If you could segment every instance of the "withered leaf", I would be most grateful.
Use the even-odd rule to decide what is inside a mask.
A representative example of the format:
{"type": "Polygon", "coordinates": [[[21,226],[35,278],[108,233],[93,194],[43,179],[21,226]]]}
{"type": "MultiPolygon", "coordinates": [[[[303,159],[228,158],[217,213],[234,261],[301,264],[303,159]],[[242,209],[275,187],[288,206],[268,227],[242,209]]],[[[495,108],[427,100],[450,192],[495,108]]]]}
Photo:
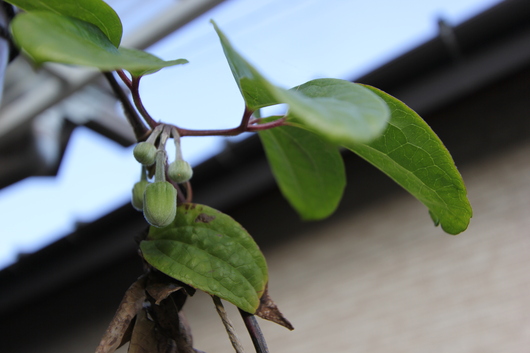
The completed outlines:
{"type": "Polygon", "coordinates": [[[175,284],[170,284],[155,282],[148,285],[146,289],[148,294],[155,300],[155,304],[158,305],[164,300],[172,293],[184,288],[175,284]]]}
{"type": "Polygon", "coordinates": [[[290,330],[295,330],[291,323],[287,320],[279,310],[275,303],[273,302],[268,293],[268,285],[260,299],[260,304],[257,310],[254,315],[273,322],[285,327],[290,330]]]}
{"type": "MultiPolygon", "coordinates": [[[[167,337],[175,341],[178,348],[178,353],[195,353],[196,351],[193,347],[193,340],[191,334],[191,330],[183,311],[179,311],[179,309],[175,303],[174,297],[185,296],[184,292],[176,292],[158,305],[151,305],[150,311],[159,328],[161,333],[167,337]]],[[[178,297],[175,301],[179,301],[178,297]]]]}
{"type": "Polygon", "coordinates": [[[175,292],[182,290],[184,291],[186,295],[180,296],[183,301],[182,303],[179,303],[179,311],[182,306],[187,296],[193,296],[195,292],[195,289],[158,271],[152,269],[148,276],[146,286],[146,290],[149,295],[154,299],[156,304],[158,305],[170,295],[175,292]]]}
{"type": "Polygon", "coordinates": [[[130,325],[132,325],[137,314],[141,310],[142,305],[145,300],[145,276],[141,276],[137,281],[133,283],[125,293],[116,313],[109,325],[96,350],[96,353],[112,353],[129,340],[130,325]]]}
{"type": "Polygon", "coordinates": [[[149,318],[145,310],[140,310],[137,316],[130,343],[128,353],[178,353],[179,351],[176,346],[176,342],[163,335],[157,328],[156,323],[149,318]]]}

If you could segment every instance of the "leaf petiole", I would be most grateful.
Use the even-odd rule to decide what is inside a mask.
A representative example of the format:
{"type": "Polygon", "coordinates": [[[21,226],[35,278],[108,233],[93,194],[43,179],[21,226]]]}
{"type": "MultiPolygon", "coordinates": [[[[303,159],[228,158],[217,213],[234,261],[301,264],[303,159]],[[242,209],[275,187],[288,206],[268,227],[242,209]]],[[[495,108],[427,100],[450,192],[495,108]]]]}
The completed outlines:
{"type": "Polygon", "coordinates": [[[103,74],[109,83],[114,93],[121,103],[126,117],[134,132],[137,141],[143,141],[149,136],[150,130],[144,123],[131,103],[128,97],[122,89],[118,83],[112,72],[103,72],[103,74]]]}
{"type": "Polygon", "coordinates": [[[138,111],[150,127],[153,128],[159,124],[151,117],[151,115],[147,111],[144,106],[140,96],[139,90],[139,86],[140,80],[142,76],[133,76],[131,82],[131,92],[133,99],[135,105],[138,111]]]}
{"type": "Polygon", "coordinates": [[[129,89],[131,89],[132,85],[131,80],[125,73],[123,70],[116,70],[116,72],[120,78],[129,89]]]}

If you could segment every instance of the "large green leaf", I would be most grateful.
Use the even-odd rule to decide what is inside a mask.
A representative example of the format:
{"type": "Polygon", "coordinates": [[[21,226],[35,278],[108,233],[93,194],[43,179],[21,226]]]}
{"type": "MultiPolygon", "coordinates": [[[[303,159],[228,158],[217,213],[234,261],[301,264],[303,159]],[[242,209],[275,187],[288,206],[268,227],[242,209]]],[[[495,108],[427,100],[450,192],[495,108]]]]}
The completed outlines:
{"type": "Polygon", "coordinates": [[[212,23],[220,39],[224,53],[236,81],[245,101],[246,106],[253,110],[263,107],[281,103],[275,96],[276,90],[281,90],[270,83],[251,65],[235,50],[227,38],[212,19],[212,23]]]}
{"type": "Polygon", "coordinates": [[[207,206],[195,204],[185,204],[178,207],[176,218],[172,224],[164,228],[151,227],[147,240],[141,242],[140,247],[144,258],[151,266],[168,275],[191,286],[217,296],[230,302],[247,312],[254,313],[260,304],[260,299],[265,290],[268,279],[266,262],[257,245],[243,227],[230,217],[207,206]]]}
{"type": "Polygon", "coordinates": [[[120,69],[128,70],[133,76],[139,76],[156,71],[164,67],[186,63],[187,61],[183,59],[164,61],[155,56],[139,50],[123,48],[116,48],[99,28],[90,23],[78,19],[47,12],[31,12],[16,16],[11,25],[15,40],[20,47],[38,64],[49,61],[67,64],[90,66],[105,71],[110,71],[120,69]]]}
{"type": "Polygon", "coordinates": [[[312,80],[302,85],[295,87],[288,91],[281,92],[282,100],[289,104],[288,120],[298,122],[328,139],[340,144],[352,142],[368,142],[379,136],[384,130],[390,117],[389,108],[381,98],[363,86],[349,81],[328,78],[312,80]]]}
{"type": "Polygon", "coordinates": [[[281,191],[286,198],[297,211],[303,219],[314,220],[325,218],[334,212],[342,196],[346,183],[344,165],[337,147],[322,139],[314,133],[293,126],[282,126],[267,130],[259,131],[259,135],[273,173],[281,191]]]}
{"type": "Polygon", "coordinates": [[[275,86],[266,79],[236,51],[216,24],[212,22],[219,36],[227,60],[247,106],[253,110],[266,106],[281,103],[285,103],[289,105],[288,117],[330,140],[340,144],[355,142],[367,142],[380,135],[385,128],[390,115],[388,108],[383,100],[369,90],[360,85],[347,81],[335,79],[326,79],[314,80],[290,90],[286,90],[275,86]]]}
{"type": "Polygon", "coordinates": [[[466,229],[472,216],[472,211],[463,180],[455,165],[451,156],[441,141],[428,125],[415,112],[400,101],[381,91],[372,87],[365,86],[386,101],[391,111],[391,118],[387,128],[381,137],[368,144],[346,144],[347,147],[371,163],[389,176],[414,196],[427,206],[435,224],[439,223],[446,232],[452,234],[458,234],[466,229]]]}
{"type": "Polygon", "coordinates": [[[99,0],[77,0],[73,1],[61,0],[6,0],[10,3],[27,12],[38,11],[45,11],[76,18],[93,24],[99,28],[117,48],[120,43],[122,35],[122,25],[119,17],[115,11],[107,4],[103,1],[99,0]]]}

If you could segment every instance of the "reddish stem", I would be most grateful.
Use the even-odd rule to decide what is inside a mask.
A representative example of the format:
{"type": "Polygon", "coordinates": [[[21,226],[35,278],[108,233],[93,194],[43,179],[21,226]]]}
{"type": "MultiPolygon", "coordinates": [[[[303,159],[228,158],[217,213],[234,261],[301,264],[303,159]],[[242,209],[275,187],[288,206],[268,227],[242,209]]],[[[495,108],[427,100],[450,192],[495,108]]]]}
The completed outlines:
{"type": "Polygon", "coordinates": [[[247,127],[247,131],[250,132],[255,132],[270,129],[276,127],[285,125],[287,117],[284,117],[277,120],[267,123],[260,124],[254,125],[250,125],[247,127]]]}
{"type": "Polygon", "coordinates": [[[186,190],[186,203],[191,203],[193,199],[193,193],[192,186],[190,182],[191,181],[187,181],[184,185],[184,186],[186,190]]]}
{"type": "Polygon", "coordinates": [[[128,96],[127,96],[118,83],[112,72],[103,72],[103,74],[109,83],[113,91],[122,104],[126,118],[133,129],[137,141],[142,141],[149,135],[149,130],[144,123],[131,103],[128,96]]]}
{"type": "Polygon", "coordinates": [[[131,86],[131,92],[135,106],[146,122],[152,129],[158,125],[159,125],[150,115],[145,108],[141,100],[139,92],[139,85],[141,77],[132,77],[131,86]]]}
{"type": "Polygon", "coordinates": [[[117,70],[116,72],[120,78],[129,89],[131,89],[132,85],[131,81],[128,76],[127,76],[123,70],[117,70]]]}
{"type": "Polygon", "coordinates": [[[238,127],[230,129],[210,130],[191,130],[177,127],[180,136],[233,136],[238,135],[244,132],[255,132],[265,130],[279,126],[285,125],[287,119],[284,117],[274,121],[267,123],[255,125],[251,125],[250,122],[254,123],[258,120],[251,118],[253,112],[247,108],[244,113],[241,123],[238,127]]]}

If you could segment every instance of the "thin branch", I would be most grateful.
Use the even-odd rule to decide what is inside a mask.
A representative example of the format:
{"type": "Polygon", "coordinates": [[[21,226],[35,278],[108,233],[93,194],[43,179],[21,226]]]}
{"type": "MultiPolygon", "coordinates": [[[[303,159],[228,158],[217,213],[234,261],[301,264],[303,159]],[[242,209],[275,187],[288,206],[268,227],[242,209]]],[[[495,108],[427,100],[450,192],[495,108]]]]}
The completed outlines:
{"type": "Polygon", "coordinates": [[[139,112],[142,116],[148,125],[152,128],[156,127],[158,124],[150,115],[145,108],[141,99],[139,91],[139,85],[141,77],[133,77],[131,83],[131,91],[134,103],[139,112]]]}
{"type": "Polygon", "coordinates": [[[193,199],[193,193],[192,186],[189,180],[184,185],[185,190],[186,188],[186,203],[191,203],[193,199]]]}
{"type": "Polygon", "coordinates": [[[179,205],[184,203],[188,203],[192,201],[188,201],[189,198],[187,192],[185,197],[185,195],[184,195],[180,184],[177,183],[170,179],[167,173],[167,167],[166,170],[166,181],[168,181],[174,186],[177,191],[177,201],[179,205]]]}
{"type": "Polygon", "coordinates": [[[230,320],[229,319],[225,309],[219,297],[212,295],[213,300],[217,311],[219,315],[226,330],[233,347],[237,353],[244,353],[244,349],[230,320]]]}
{"type": "Polygon", "coordinates": [[[230,129],[208,130],[193,130],[181,128],[176,127],[180,136],[233,136],[238,135],[244,132],[255,132],[270,129],[275,127],[282,126],[287,124],[286,117],[281,118],[274,121],[262,124],[252,125],[256,123],[258,119],[251,119],[253,111],[246,108],[239,126],[235,128],[230,129]]]}
{"type": "Polygon", "coordinates": [[[132,83],[128,76],[127,76],[123,70],[117,70],[116,72],[121,79],[124,83],[129,89],[132,89],[132,83]]]}
{"type": "Polygon", "coordinates": [[[238,128],[242,129],[243,130],[247,128],[250,120],[254,111],[245,106],[245,109],[242,118],[241,122],[238,128]]]}
{"type": "Polygon", "coordinates": [[[148,136],[150,129],[146,127],[144,123],[134,108],[129,99],[127,95],[124,93],[112,72],[103,72],[103,74],[109,83],[113,91],[122,104],[124,111],[126,117],[134,132],[135,136],[138,141],[142,141],[148,136]]]}
{"type": "Polygon", "coordinates": [[[260,124],[254,125],[250,125],[247,127],[247,131],[250,132],[255,132],[270,129],[276,127],[285,125],[287,117],[284,117],[277,120],[271,122],[260,124]]]}
{"type": "Polygon", "coordinates": [[[0,3],[2,7],[4,13],[7,19],[4,24],[6,26],[0,26],[0,37],[4,38],[8,42],[9,46],[9,55],[8,62],[12,61],[18,56],[20,52],[19,48],[15,44],[11,34],[8,28],[10,23],[13,19],[16,14],[13,6],[3,1],[0,3]]]}
{"type": "Polygon", "coordinates": [[[184,136],[235,136],[247,131],[247,129],[249,126],[249,122],[253,113],[254,112],[247,107],[246,106],[242,117],[240,125],[238,127],[230,129],[210,130],[192,130],[180,128],[177,128],[178,132],[181,137],[184,136]]]}
{"type": "Polygon", "coordinates": [[[251,338],[257,353],[268,353],[269,351],[264,337],[260,327],[254,315],[251,314],[239,309],[241,315],[251,338]]]}

